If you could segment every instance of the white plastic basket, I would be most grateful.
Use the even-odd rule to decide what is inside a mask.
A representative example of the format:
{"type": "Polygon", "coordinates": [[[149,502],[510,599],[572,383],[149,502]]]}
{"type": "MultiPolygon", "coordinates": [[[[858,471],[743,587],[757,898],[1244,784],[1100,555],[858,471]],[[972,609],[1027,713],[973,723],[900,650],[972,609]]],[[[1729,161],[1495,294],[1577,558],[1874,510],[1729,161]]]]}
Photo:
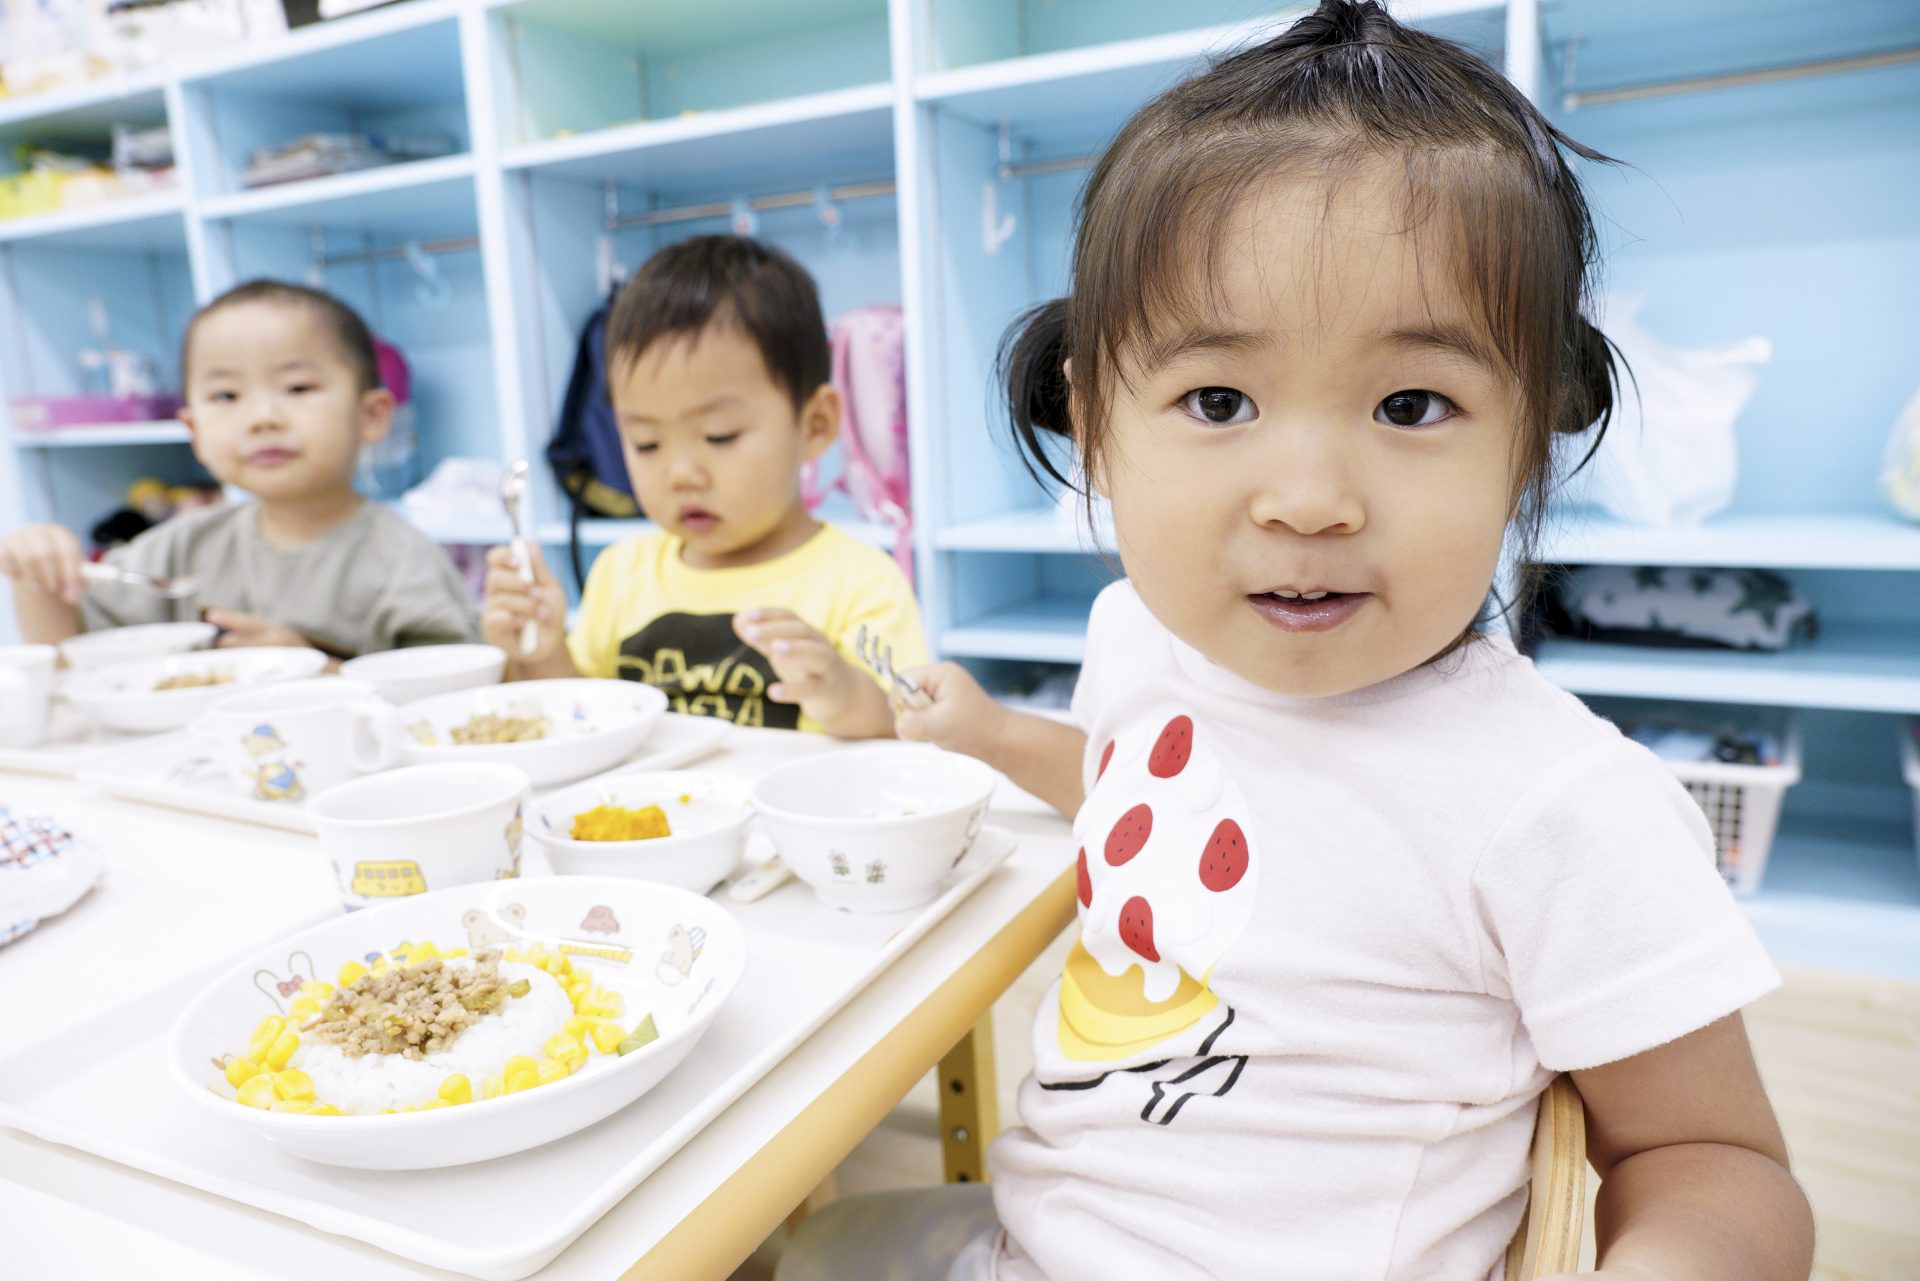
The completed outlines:
{"type": "Polygon", "coordinates": [[[1750,895],[1758,890],[1773,843],[1785,791],[1802,778],[1800,742],[1797,727],[1789,722],[1781,736],[1782,754],[1777,765],[1747,765],[1716,762],[1666,762],[1704,812],[1715,837],[1717,867],[1735,895],[1750,895]]]}
{"type": "Polygon", "coordinates": [[[1913,792],[1916,857],[1920,857],[1920,718],[1913,718],[1902,723],[1901,750],[1905,780],[1913,792]]]}

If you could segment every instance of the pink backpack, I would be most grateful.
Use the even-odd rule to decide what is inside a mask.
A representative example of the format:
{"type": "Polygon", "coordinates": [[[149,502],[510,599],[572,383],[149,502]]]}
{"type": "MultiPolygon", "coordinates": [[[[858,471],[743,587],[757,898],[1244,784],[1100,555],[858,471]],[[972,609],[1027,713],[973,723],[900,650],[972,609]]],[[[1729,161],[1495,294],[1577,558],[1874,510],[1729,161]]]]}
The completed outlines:
{"type": "Polygon", "coordinates": [[[863,518],[892,526],[895,531],[894,556],[911,583],[914,579],[909,471],[903,316],[897,305],[877,304],[853,310],[840,318],[831,330],[832,381],[842,394],[845,408],[840,441],[845,460],[844,472],[830,487],[820,488],[811,470],[804,479],[804,501],[812,510],[835,488],[846,494],[863,518]]]}

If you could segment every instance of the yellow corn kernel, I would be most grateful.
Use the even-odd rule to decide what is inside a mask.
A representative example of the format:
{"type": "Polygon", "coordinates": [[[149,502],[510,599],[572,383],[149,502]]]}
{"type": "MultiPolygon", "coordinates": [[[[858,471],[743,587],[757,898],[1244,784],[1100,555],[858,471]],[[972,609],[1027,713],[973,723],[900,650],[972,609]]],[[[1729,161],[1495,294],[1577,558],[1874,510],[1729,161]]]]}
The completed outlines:
{"type": "Polygon", "coordinates": [[[280,1113],[301,1114],[311,1114],[316,1104],[308,1100],[283,1100],[273,1101],[269,1106],[269,1110],[280,1113]]]}
{"type": "Polygon", "coordinates": [[[565,1020],[564,1027],[566,1034],[578,1040],[584,1039],[588,1034],[595,1021],[592,1017],[576,1014],[565,1020]]]}
{"type": "Polygon", "coordinates": [[[391,966],[390,956],[384,953],[375,957],[371,964],[371,973],[377,975],[385,973],[391,966]]]}
{"type": "Polygon", "coordinates": [[[352,985],[369,972],[365,965],[356,961],[348,961],[341,966],[337,976],[339,986],[344,988],[352,985]]]}
{"type": "Polygon", "coordinates": [[[625,1033],[618,1023],[609,1020],[601,1022],[594,1026],[590,1034],[594,1045],[604,1054],[613,1054],[625,1037],[625,1033]]]}
{"type": "Polygon", "coordinates": [[[430,940],[425,940],[415,946],[412,950],[411,955],[414,962],[418,963],[425,960],[439,958],[441,953],[437,945],[430,940]]]}
{"type": "Polygon", "coordinates": [[[268,1015],[257,1024],[250,1041],[250,1049],[247,1057],[257,1059],[263,1057],[265,1052],[285,1029],[287,1020],[279,1015],[268,1015]],[[259,1047],[257,1054],[251,1047],[259,1047]]]}
{"type": "Polygon", "coordinates": [[[441,1084],[437,1093],[440,1100],[452,1105],[466,1104],[473,1100],[473,1091],[471,1082],[465,1074],[456,1073],[448,1076],[441,1084]]]}
{"type": "Polygon", "coordinates": [[[345,1114],[337,1106],[326,1103],[316,1103],[310,1115],[323,1116],[340,1116],[345,1114]]]}
{"type": "Polygon", "coordinates": [[[502,960],[509,962],[518,962],[522,960],[524,954],[522,950],[517,948],[508,947],[502,950],[502,960]]]}
{"type": "Polygon", "coordinates": [[[237,1057],[229,1060],[224,1071],[226,1078],[236,1089],[254,1076],[259,1074],[261,1069],[256,1061],[243,1057],[237,1057]]]}
{"type": "Polygon", "coordinates": [[[454,959],[467,957],[471,954],[468,948],[456,948],[445,951],[441,954],[444,959],[454,959]]]}
{"type": "Polygon", "coordinates": [[[301,986],[299,993],[300,997],[313,998],[318,1002],[330,997],[333,991],[333,985],[317,980],[310,980],[301,986]]]}
{"type": "Polygon", "coordinates": [[[602,1018],[618,1018],[624,1013],[624,999],[619,993],[596,987],[586,1000],[580,1002],[577,1008],[580,1013],[602,1018]]]}
{"type": "Polygon", "coordinates": [[[276,1096],[283,1100],[299,1100],[311,1102],[315,1100],[315,1089],[310,1077],[303,1071],[291,1068],[275,1073],[272,1079],[276,1096]]]}
{"type": "Polygon", "coordinates": [[[499,1097],[506,1092],[504,1081],[501,1075],[498,1074],[485,1078],[482,1084],[482,1099],[491,1099],[499,1097]]]}
{"type": "Polygon", "coordinates": [[[311,1019],[318,1013],[319,1005],[317,1001],[310,997],[303,996],[295,1000],[289,1007],[288,1018],[294,1025],[303,1024],[311,1019]]]}
{"type": "Polygon", "coordinates": [[[565,1031],[555,1034],[546,1041],[543,1048],[548,1057],[563,1060],[581,1048],[580,1041],[573,1035],[565,1031]]]}
{"type": "Polygon", "coordinates": [[[263,1066],[275,1072],[285,1069],[299,1045],[299,1037],[294,1032],[282,1032],[274,1041],[262,1061],[263,1066]]]}
{"type": "Polygon", "coordinates": [[[503,1066],[503,1075],[506,1092],[512,1093],[529,1088],[538,1083],[538,1065],[530,1056],[518,1055],[509,1058],[503,1066]]]}
{"type": "Polygon", "coordinates": [[[270,1075],[262,1073],[248,1080],[237,1089],[236,1100],[244,1106],[266,1109],[276,1100],[273,1081],[270,1075]]]}
{"type": "Polygon", "coordinates": [[[547,1085],[567,1078],[571,1074],[568,1066],[563,1062],[550,1058],[544,1058],[537,1063],[537,1084],[547,1085]]]}
{"type": "Polygon", "coordinates": [[[571,1001],[577,1006],[591,995],[594,986],[591,978],[580,974],[563,985],[571,1001]]]}

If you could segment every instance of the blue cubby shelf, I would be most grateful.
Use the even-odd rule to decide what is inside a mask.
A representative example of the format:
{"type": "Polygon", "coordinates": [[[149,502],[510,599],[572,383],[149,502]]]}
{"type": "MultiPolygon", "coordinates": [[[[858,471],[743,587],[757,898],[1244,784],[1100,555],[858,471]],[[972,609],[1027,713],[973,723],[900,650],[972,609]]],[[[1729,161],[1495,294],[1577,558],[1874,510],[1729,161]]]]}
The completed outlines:
{"type": "MultiPolygon", "coordinates": [[[[0,224],[0,389],[11,395],[78,391],[73,353],[89,340],[90,299],[109,301],[115,339],[170,363],[193,306],[250,274],[325,281],[410,358],[423,471],[445,457],[532,458],[534,534],[551,547],[567,540],[565,499],[539,463],[565,390],[578,333],[616,275],[677,238],[727,227],[725,216],[680,217],[688,208],[777,196],[793,204],[760,213],[759,229],[816,274],[829,317],[872,301],[906,309],[918,586],[935,650],[966,661],[1076,664],[1089,602],[1116,562],[1111,529],[1061,514],[1008,451],[990,376],[996,345],[1016,315],[1064,290],[1084,163],[1148,96],[1304,11],[1268,0],[841,0],[615,5],[592,0],[414,0],[298,30],[276,44],[0,104],[0,143],[103,144],[114,122],[169,126],[180,158],[177,189],[0,224]],[[438,136],[451,151],[436,158],[249,191],[240,180],[250,150],[318,130],[438,136]],[[810,194],[858,186],[835,225],[810,194]]],[[[1809,740],[1809,772],[1905,804],[1880,727],[1920,706],[1920,531],[1877,507],[1871,479],[1887,429],[1914,388],[1908,282],[1920,272],[1920,61],[1920,19],[1909,0],[1754,3],[1750,0],[1401,0],[1395,13],[1494,59],[1573,136],[1628,163],[1590,173],[1611,287],[1650,292],[1641,320],[1664,340],[1684,347],[1765,334],[1775,346],[1739,423],[1741,466],[1734,506],[1695,529],[1648,531],[1577,513],[1555,520],[1536,554],[1550,563],[1755,567],[1788,573],[1818,604],[1826,630],[1811,646],[1781,655],[1661,652],[1555,642],[1541,650],[1541,669],[1586,697],[1650,697],[1791,708],[1829,728],[1809,740]],[[1866,54],[1889,55],[1884,66],[1720,88],[1681,82],[1866,54]]],[[[1820,817],[1793,802],[1766,884],[1747,911],[1782,958],[1914,974],[1920,899],[1908,838],[1876,818],[1820,817]]],[[[171,424],[128,424],[60,435],[7,426],[0,440],[0,503],[10,514],[86,527],[132,475],[192,464],[171,424]]],[[[506,523],[485,512],[429,532],[447,542],[498,542],[506,523]]],[[[589,520],[580,531],[588,556],[643,525],[589,520]]],[[[854,525],[856,534],[889,547],[891,530],[854,525]]]]}

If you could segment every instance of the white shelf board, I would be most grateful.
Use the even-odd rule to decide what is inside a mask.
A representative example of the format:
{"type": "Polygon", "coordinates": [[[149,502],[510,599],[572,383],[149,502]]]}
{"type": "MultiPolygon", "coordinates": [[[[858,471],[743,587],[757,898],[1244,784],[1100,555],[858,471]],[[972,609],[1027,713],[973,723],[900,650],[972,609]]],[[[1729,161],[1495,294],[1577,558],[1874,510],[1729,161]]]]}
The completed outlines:
{"type": "Polygon", "coordinates": [[[1072,598],[1048,598],[1028,601],[983,615],[962,625],[949,627],[939,633],[935,649],[943,656],[1077,663],[1084,657],[1085,632],[1092,601],[1072,598]]]}
{"type": "Polygon", "coordinates": [[[186,253],[186,233],[182,215],[184,203],[181,191],[172,188],[76,208],[0,220],[0,243],[21,243],[31,241],[57,247],[142,250],[163,249],[186,253]]]}
{"type": "Polygon", "coordinates": [[[1112,553],[1115,545],[1111,526],[1103,524],[1097,532],[1088,530],[1083,515],[1065,518],[1052,508],[1013,512],[955,524],[934,532],[934,547],[946,551],[1088,554],[1112,553]]]}
{"type": "Polygon", "coordinates": [[[1757,894],[1738,901],[1776,963],[1878,974],[1920,982],[1920,862],[1916,861],[1912,829],[1908,825],[1837,821],[1789,814],[1783,821],[1757,894]]]}
{"type": "Polygon", "coordinates": [[[34,122],[50,117],[84,113],[105,120],[126,100],[160,92],[165,82],[159,72],[144,71],[109,75],[47,92],[0,99],[0,129],[34,122]]]}
{"type": "Polygon", "coordinates": [[[1910,627],[1843,623],[1826,626],[1816,641],[1777,654],[1704,649],[1679,650],[1556,639],[1542,642],[1534,660],[1540,672],[1576,694],[1625,696],[1756,705],[1832,708],[1863,711],[1920,713],[1920,633],[1910,627]]]}
{"type": "Polygon", "coordinates": [[[472,187],[474,161],[470,154],[461,153],[210,197],[199,206],[202,217],[209,220],[253,220],[299,226],[338,216],[401,217],[412,211],[450,210],[463,200],[467,223],[474,221],[472,187]]]}
{"type": "Polygon", "coordinates": [[[190,436],[186,427],[174,418],[150,421],[77,425],[37,431],[14,430],[13,439],[16,446],[23,449],[43,449],[154,444],[189,444],[190,436]]]}
{"type": "Polygon", "coordinates": [[[825,177],[838,180],[879,176],[870,169],[892,172],[892,84],[879,83],[661,120],[642,121],[514,146],[502,154],[501,167],[588,182],[629,181],[655,187],[668,180],[676,191],[710,191],[738,183],[741,170],[750,170],[756,185],[825,177]]]}
{"type": "Polygon", "coordinates": [[[1550,563],[1658,565],[1803,569],[1920,570],[1920,524],[1900,520],[1889,514],[1869,513],[1737,515],[1720,516],[1691,529],[1651,529],[1631,527],[1591,513],[1573,513],[1554,522],[1543,539],[1537,559],[1550,563]]]}
{"type": "MultiPolygon", "coordinates": [[[[655,531],[659,527],[649,520],[631,519],[586,518],[579,523],[582,546],[598,548],[609,546],[630,537],[655,531]]],[[[875,522],[829,518],[829,523],[860,540],[890,552],[893,548],[895,535],[892,527],[875,522]]],[[[535,539],[544,546],[566,546],[569,541],[569,527],[565,520],[541,522],[534,530],[535,539]]]]}
{"type": "MultiPolygon", "coordinates": [[[[1117,110],[1115,125],[1145,97],[1208,59],[1218,57],[1277,32],[1314,7],[1304,4],[1281,7],[1263,17],[1239,22],[1013,58],[924,73],[914,80],[913,97],[991,126],[1008,119],[1042,132],[1056,131],[1065,118],[1078,119],[1097,129],[1099,120],[1117,110]]],[[[1395,6],[1395,18],[1413,23],[1504,8],[1491,0],[1407,0],[1395,6]]]]}
{"type": "Polygon", "coordinates": [[[215,51],[180,68],[181,81],[199,81],[377,40],[384,36],[456,19],[468,0],[411,0],[403,4],[388,4],[375,9],[301,27],[272,42],[250,42],[240,47],[215,51]]]}

